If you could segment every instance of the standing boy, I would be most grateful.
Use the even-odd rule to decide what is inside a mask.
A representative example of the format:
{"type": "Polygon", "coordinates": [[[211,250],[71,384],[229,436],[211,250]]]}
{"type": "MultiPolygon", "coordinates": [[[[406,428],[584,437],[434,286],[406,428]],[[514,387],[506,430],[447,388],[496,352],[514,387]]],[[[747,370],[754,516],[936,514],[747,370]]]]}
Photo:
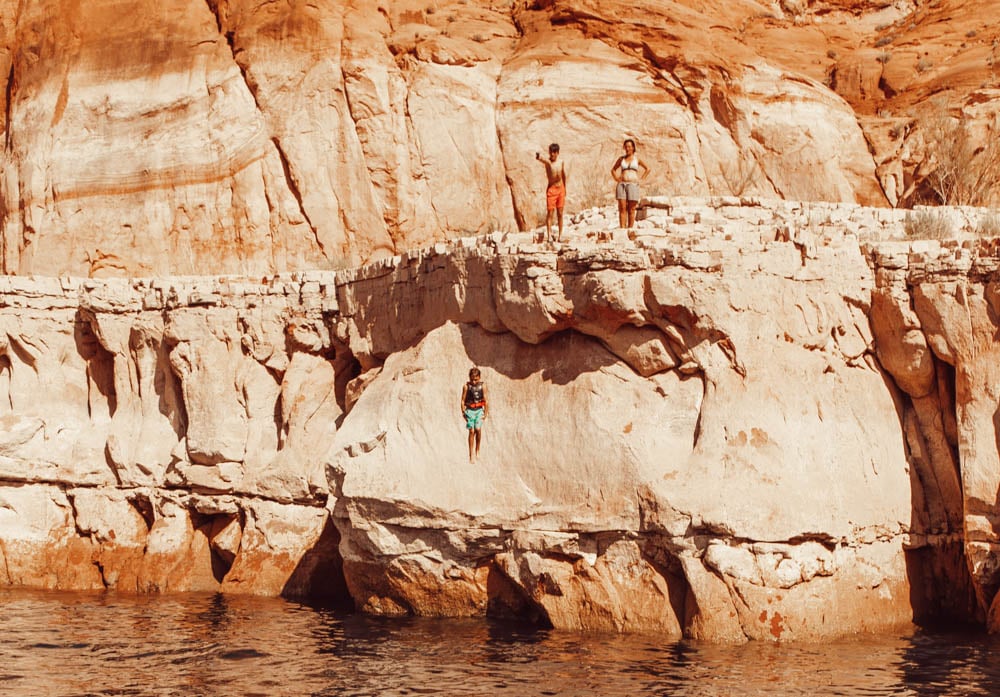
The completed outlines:
{"type": "Polygon", "coordinates": [[[465,420],[468,431],[469,457],[470,463],[475,463],[480,448],[483,422],[488,414],[488,408],[485,384],[481,381],[481,371],[474,366],[469,373],[469,382],[464,385],[462,392],[461,403],[462,415],[465,420]]]}
{"type": "Polygon", "coordinates": [[[563,212],[565,204],[567,175],[564,162],[559,160],[560,146],[556,143],[552,143],[548,149],[548,160],[543,160],[540,153],[536,152],[536,160],[542,162],[546,169],[547,180],[546,201],[547,212],[546,219],[546,240],[552,240],[552,229],[553,215],[557,216],[558,226],[558,234],[555,241],[561,241],[563,229],[563,212]]]}

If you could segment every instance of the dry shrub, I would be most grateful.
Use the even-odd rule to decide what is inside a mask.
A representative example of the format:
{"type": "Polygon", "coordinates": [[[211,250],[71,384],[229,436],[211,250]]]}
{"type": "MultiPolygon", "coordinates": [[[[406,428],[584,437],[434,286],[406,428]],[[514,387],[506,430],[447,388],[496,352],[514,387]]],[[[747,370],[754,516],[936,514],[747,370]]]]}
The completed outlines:
{"type": "Polygon", "coordinates": [[[916,211],[910,211],[905,215],[904,228],[907,236],[916,239],[945,239],[953,236],[953,229],[952,225],[946,216],[938,212],[930,210],[920,210],[916,211]]]}
{"type": "Polygon", "coordinates": [[[570,177],[568,184],[568,196],[573,199],[574,209],[583,210],[607,206],[614,203],[615,183],[607,171],[591,169],[578,176],[570,177]]]}
{"type": "Polygon", "coordinates": [[[991,238],[1000,237],[1000,215],[995,212],[990,212],[983,215],[979,220],[977,224],[976,233],[978,236],[991,238]]]}
{"type": "Polygon", "coordinates": [[[985,138],[977,140],[971,132],[970,124],[964,115],[957,118],[949,116],[942,107],[923,123],[924,139],[927,144],[925,167],[930,167],[924,178],[924,183],[941,204],[952,205],[982,206],[989,203],[992,195],[1000,183],[1000,142],[994,134],[987,133],[985,138]]]}
{"type": "Polygon", "coordinates": [[[757,161],[753,159],[746,160],[740,156],[732,160],[723,161],[720,166],[720,172],[732,196],[741,196],[757,181],[759,170],[757,161]]]}

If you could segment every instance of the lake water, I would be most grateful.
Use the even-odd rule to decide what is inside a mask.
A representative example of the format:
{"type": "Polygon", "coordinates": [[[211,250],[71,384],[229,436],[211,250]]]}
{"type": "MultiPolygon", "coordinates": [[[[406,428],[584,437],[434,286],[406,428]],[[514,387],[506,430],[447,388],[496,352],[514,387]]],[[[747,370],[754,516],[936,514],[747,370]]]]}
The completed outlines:
{"type": "Polygon", "coordinates": [[[716,646],[691,642],[666,642],[654,636],[626,636],[545,630],[480,620],[378,619],[276,599],[198,594],[137,596],[107,593],[71,593],[0,589],[0,695],[37,696],[130,695],[157,696],[262,695],[511,695],[622,696],[859,695],[1000,695],[1000,639],[976,633],[926,633],[810,644],[716,646]]]}

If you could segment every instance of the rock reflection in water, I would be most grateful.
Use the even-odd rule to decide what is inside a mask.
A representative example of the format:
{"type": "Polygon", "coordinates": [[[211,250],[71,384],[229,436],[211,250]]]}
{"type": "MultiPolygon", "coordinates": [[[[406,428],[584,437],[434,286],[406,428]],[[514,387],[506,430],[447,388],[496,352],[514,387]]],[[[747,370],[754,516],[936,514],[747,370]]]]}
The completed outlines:
{"type": "Polygon", "coordinates": [[[614,696],[663,695],[700,697],[750,695],[1000,695],[1000,664],[990,658],[1000,643],[979,634],[917,634],[907,637],[862,639],[821,644],[716,646],[683,642],[661,642],[654,636],[624,636],[539,630],[475,620],[381,619],[339,613],[277,599],[197,594],[135,596],[0,589],[0,695],[186,695],[531,695],[614,696]]]}

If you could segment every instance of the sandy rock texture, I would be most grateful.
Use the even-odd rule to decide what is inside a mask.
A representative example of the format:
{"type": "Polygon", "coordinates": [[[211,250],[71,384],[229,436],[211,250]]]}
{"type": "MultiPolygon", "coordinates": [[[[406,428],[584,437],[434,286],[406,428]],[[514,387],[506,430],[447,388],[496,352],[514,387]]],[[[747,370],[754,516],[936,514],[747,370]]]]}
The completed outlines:
{"type": "Polygon", "coordinates": [[[218,303],[194,285],[174,314],[165,309],[179,300],[154,283],[124,304],[122,289],[94,286],[80,295],[78,283],[7,279],[3,357],[4,391],[0,552],[6,583],[54,588],[113,588],[132,591],[209,590],[298,595],[335,592],[340,588],[324,576],[336,565],[324,550],[336,549],[338,537],[325,510],[327,487],[320,454],[310,447],[322,422],[324,434],[340,413],[333,398],[333,366],[315,357],[323,348],[307,330],[287,336],[280,304],[238,317],[233,309],[198,310],[218,303]],[[313,586],[322,575],[325,590],[313,586]]]}
{"type": "MultiPolygon", "coordinates": [[[[260,279],[230,276],[146,280],[0,279],[4,442],[0,446],[0,583],[56,588],[207,590],[328,597],[382,615],[513,616],[565,628],[652,632],[720,641],[808,639],[885,630],[940,617],[996,623],[996,451],[992,287],[1000,257],[996,241],[904,242],[897,212],[858,206],[728,198],[651,201],[634,235],[586,223],[612,213],[595,210],[571,224],[566,245],[537,243],[532,234],[499,233],[433,245],[353,270],[286,274],[260,279]],[[482,368],[492,401],[481,458],[471,465],[458,409],[461,387],[472,364],[482,368]]],[[[951,210],[968,227],[981,211],[951,210]]]]}
{"type": "Polygon", "coordinates": [[[238,0],[94,0],[87,2],[1,0],[0,5],[0,132],[0,220],[3,272],[90,277],[225,273],[258,276],[307,268],[343,268],[466,234],[533,229],[542,214],[543,175],[533,153],[558,140],[570,169],[569,207],[572,212],[608,202],[613,191],[609,171],[625,137],[635,138],[653,171],[645,184],[647,194],[690,195],[729,194],[883,205],[912,202],[930,194],[920,183],[933,167],[924,128],[931,110],[968,120],[974,144],[992,137],[998,96],[996,2],[732,2],[721,4],[571,0],[433,0],[255,3],[238,0]]]}
{"type": "Polygon", "coordinates": [[[998,250],[995,238],[979,247],[986,260],[965,247],[927,242],[919,254],[884,246],[870,251],[880,283],[873,298],[872,324],[877,340],[879,359],[904,394],[901,414],[915,471],[923,483],[933,482],[926,500],[926,527],[932,535],[964,528],[964,549],[979,607],[989,609],[988,625],[992,631],[1000,629],[996,592],[1000,585],[1000,569],[997,564],[997,495],[1000,490],[997,447],[996,318],[996,267],[993,257],[998,250]]]}

